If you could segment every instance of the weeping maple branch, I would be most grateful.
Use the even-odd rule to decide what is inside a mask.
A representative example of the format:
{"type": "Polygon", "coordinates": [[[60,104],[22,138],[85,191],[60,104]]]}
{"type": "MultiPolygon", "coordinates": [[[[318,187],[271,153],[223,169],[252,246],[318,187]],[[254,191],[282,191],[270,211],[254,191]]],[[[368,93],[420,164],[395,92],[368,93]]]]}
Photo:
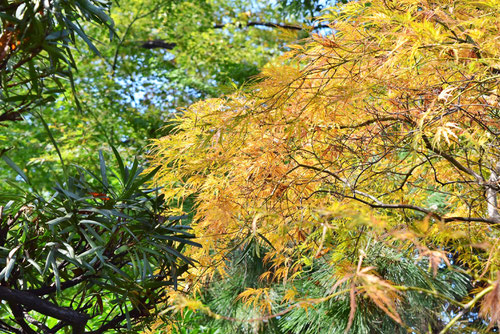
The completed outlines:
{"type": "Polygon", "coordinates": [[[320,190],[316,192],[324,192],[334,194],[346,198],[352,199],[369,206],[373,208],[390,209],[406,209],[424,213],[437,220],[445,222],[459,221],[470,222],[482,222],[490,224],[499,224],[499,219],[495,217],[484,218],[480,217],[467,217],[459,216],[445,217],[432,210],[422,207],[414,205],[398,203],[384,203],[374,196],[356,189],[348,181],[337,174],[324,168],[297,163],[298,166],[304,168],[309,169],[328,174],[344,184],[348,188],[349,188],[354,195],[347,195],[347,194],[332,190],[320,190]],[[360,196],[369,199],[368,200],[358,197],[360,196]]]}
{"type": "Polygon", "coordinates": [[[453,157],[452,156],[436,147],[434,147],[427,137],[428,136],[423,135],[422,137],[427,148],[432,151],[444,158],[459,170],[466,173],[467,174],[473,176],[475,180],[479,183],[482,183],[484,180],[484,178],[475,172],[471,169],[465,166],[459,162],[453,157]]]}

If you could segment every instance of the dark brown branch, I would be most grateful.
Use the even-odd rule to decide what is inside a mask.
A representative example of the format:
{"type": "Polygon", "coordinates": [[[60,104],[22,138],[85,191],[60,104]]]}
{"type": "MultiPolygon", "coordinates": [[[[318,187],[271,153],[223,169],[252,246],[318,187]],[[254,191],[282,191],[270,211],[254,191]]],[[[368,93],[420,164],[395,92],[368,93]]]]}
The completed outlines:
{"type": "Polygon", "coordinates": [[[83,334],[85,330],[85,326],[88,320],[88,315],[79,313],[72,309],[61,307],[42,299],[31,293],[24,291],[13,290],[4,286],[0,286],[0,300],[4,300],[13,305],[22,305],[29,309],[35,310],[40,313],[66,322],[71,325],[72,325],[74,334],[83,334]]]}
{"type": "MultiPolygon", "coordinates": [[[[319,25],[312,27],[306,27],[302,26],[285,24],[265,22],[255,21],[251,21],[243,25],[243,27],[258,27],[279,28],[289,30],[301,31],[302,30],[313,30],[329,28],[329,25],[319,25]]],[[[176,47],[177,43],[173,42],[167,42],[161,39],[155,39],[149,41],[141,42],[141,47],[147,49],[153,49],[158,48],[162,49],[171,50],[176,47]]],[[[227,26],[227,24],[217,24],[213,26],[213,29],[221,29],[227,26]]]]}
{"type": "Polygon", "coordinates": [[[453,157],[445,152],[442,151],[438,148],[433,146],[429,140],[424,134],[422,137],[424,141],[427,148],[432,151],[439,155],[448,161],[459,170],[465,173],[474,177],[476,181],[480,184],[484,181],[484,179],[470,168],[466,167],[459,162],[453,157]]]}
{"type": "Polygon", "coordinates": [[[384,196],[389,194],[392,193],[402,190],[403,188],[406,184],[414,171],[419,167],[426,163],[428,161],[423,161],[411,167],[411,169],[404,175],[404,179],[403,180],[398,187],[388,192],[381,195],[379,196],[384,196]]]}
{"type": "MultiPolygon", "coordinates": [[[[283,24],[266,22],[254,21],[250,21],[244,25],[245,27],[256,26],[260,26],[274,28],[280,28],[290,30],[294,30],[299,31],[304,29],[302,26],[283,24]]],[[[212,28],[216,29],[220,29],[223,28],[227,26],[227,24],[217,24],[212,28]]]]}
{"type": "Polygon", "coordinates": [[[394,209],[407,209],[424,213],[437,220],[445,222],[459,221],[470,222],[482,222],[490,224],[499,224],[499,221],[478,217],[463,217],[459,216],[449,217],[444,217],[430,210],[420,207],[414,205],[404,204],[388,204],[379,202],[373,203],[367,201],[355,196],[349,196],[343,195],[344,197],[353,199],[359,202],[367,205],[373,208],[394,209]]]}
{"type": "Polygon", "coordinates": [[[9,121],[17,121],[22,119],[21,114],[20,112],[6,112],[1,115],[0,116],[0,122],[9,121]]]}
{"type": "Polygon", "coordinates": [[[21,327],[24,334],[36,334],[36,331],[35,331],[27,324],[25,320],[23,311],[20,305],[20,303],[9,301],[9,303],[8,304],[14,316],[15,320],[21,327]]]}
{"type": "Polygon", "coordinates": [[[45,334],[49,334],[51,333],[50,328],[49,328],[43,323],[39,321],[38,321],[29,315],[30,314],[25,313],[24,316],[26,320],[30,323],[34,325],[39,329],[41,333],[45,334]]]}
{"type": "Polygon", "coordinates": [[[392,121],[397,121],[402,119],[398,117],[383,117],[381,118],[377,118],[368,120],[364,122],[357,124],[349,125],[339,126],[340,129],[353,129],[366,126],[371,124],[379,122],[392,121]]]}
{"type": "Polygon", "coordinates": [[[161,48],[162,49],[171,50],[178,44],[174,43],[170,43],[159,39],[154,39],[156,40],[147,41],[142,43],[141,46],[142,48],[149,49],[161,48]]]}
{"type": "Polygon", "coordinates": [[[383,203],[375,197],[369,194],[354,189],[350,183],[335,173],[330,171],[325,168],[320,168],[299,163],[295,160],[299,167],[310,169],[325,173],[332,176],[337,180],[345,184],[352,191],[353,195],[349,196],[344,193],[340,193],[333,191],[326,190],[320,192],[327,192],[339,195],[339,196],[352,199],[369,206],[373,208],[394,209],[407,209],[423,213],[443,222],[461,221],[468,222],[482,222],[490,224],[499,224],[500,221],[495,219],[489,219],[478,217],[462,217],[458,216],[452,217],[444,217],[428,209],[408,204],[391,204],[383,203]],[[360,198],[357,195],[364,197],[372,201],[371,202],[360,198]]]}

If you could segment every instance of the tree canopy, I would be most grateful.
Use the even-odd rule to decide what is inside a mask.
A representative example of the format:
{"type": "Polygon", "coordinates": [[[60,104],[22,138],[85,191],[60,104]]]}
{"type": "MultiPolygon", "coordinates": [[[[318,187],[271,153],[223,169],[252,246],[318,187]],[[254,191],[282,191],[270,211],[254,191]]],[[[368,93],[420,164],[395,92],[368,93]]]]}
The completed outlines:
{"type": "MultiPolygon", "coordinates": [[[[245,1],[169,1],[145,0],[98,5],[113,20],[111,40],[110,30],[76,11],[74,17],[87,39],[80,38],[78,33],[56,22],[49,26],[53,30],[66,30],[61,40],[47,42],[72,61],[72,67],[59,57],[52,61],[42,49],[33,61],[60,68],[40,77],[41,83],[37,80],[26,81],[17,89],[16,101],[11,103],[4,99],[13,113],[7,113],[17,119],[24,116],[30,126],[23,122],[3,122],[0,131],[0,149],[15,152],[9,156],[18,165],[25,166],[32,174],[32,181],[42,183],[49,179],[48,169],[59,169],[58,157],[43,125],[47,123],[60,148],[62,156],[67,162],[87,166],[98,166],[97,151],[110,144],[116,147],[124,159],[131,159],[147,145],[149,139],[167,133],[162,128],[176,110],[201,98],[220,95],[247,81],[258,72],[260,67],[277,55],[286,42],[294,39],[297,34],[307,35],[307,26],[288,10],[261,3],[251,6],[245,1]],[[44,88],[47,93],[34,93],[33,83],[44,88]],[[281,28],[272,24],[283,25],[291,28],[281,28]],[[27,107],[21,110],[20,103],[27,107]]],[[[31,75],[28,64],[17,70],[24,80],[31,75]]],[[[32,54],[21,44],[14,50],[19,54],[32,54]]],[[[2,177],[14,177],[10,169],[1,169],[2,177]]],[[[108,160],[113,157],[111,150],[103,148],[103,153],[108,160]]],[[[10,31],[8,19],[3,27],[6,32],[10,31]]],[[[39,33],[49,35],[51,30],[39,33]]],[[[13,54],[11,63],[17,58],[13,54]]]]}
{"type": "Polygon", "coordinates": [[[95,53],[99,53],[97,49],[82,28],[83,21],[91,21],[99,25],[106,25],[113,35],[112,26],[113,22],[106,13],[106,8],[112,4],[107,1],[84,0],[44,1],[12,1],[2,0],[0,4],[2,26],[0,58],[0,86],[2,90],[1,97],[0,122],[20,120],[22,113],[28,110],[54,99],[54,93],[60,92],[62,84],[60,80],[66,78],[73,80],[71,69],[77,67],[71,49],[76,43],[77,36],[82,39],[95,53]]]}
{"type": "MultiPolygon", "coordinates": [[[[186,231],[190,228],[180,224],[181,217],[166,217],[162,215],[166,209],[163,197],[159,195],[157,189],[146,189],[145,184],[154,174],[141,175],[142,171],[136,159],[131,168],[127,167],[116,152],[118,167],[116,173],[107,167],[102,154],[99,176],[79,166],[75,176],[59,179],[54,188],[55,192],[48,197],[35,188],[18,196],[1,194],[11,200],[4,206],[0,206],[0,218],[2,225],[0,236],[2,270],[1,275],[0,298],[7,302],[1,306],[1,313],[11,312],[15,319],[3,318],[0,322],[1,331],[13,333],[57,333],[71,325],[73,333],[105,333],[137,325],[138,320],[147,316],[169,298],[163,287],[176,286],[178,278],[193,262],[180,252],[186,244],[200,246],[191,240],[194,236],[186,231]],[[88,324],[91,330],[85,331],[88,324]]],[[[9,158],[3,158],[30,185],[30,180],[9,158]]]]}
{"type": "MultiPolygon", "coordinates": [[[[211,99],[196,103],[178,116],[176,129],[172,134],[154,141],[153,167],[161,167],[154,180],[163,185],[166,198],[195,198],[196,208],[193,228],[203,246],[188,253],[201,263],[193,277],[209,280],[214,277],[228,277],[233,251],[253,249],[266,266],[258,278],[264,283],[239,292],[238,299],[261,310],[260,318],[327,302],[347,302],[347,315],[330,330],[341,332],[354,326],[361,332],[371,326],[384,333],[393,331],[438,332],[484,330],[479,314],[490,328],[498,323],[498,200],[500,164],[498,147],[499,23],[499,1],[357,1],[336,7],[320,19],[329,23],[330,33],[313,35],[305,44],[294,45],[282,64],[265,66],[256,85],[223,98],[211,99]],[[425,294],[436,306],[411,317],[408,302],[416,299],[411,290],[425,294]],[[413,263],[413,270],[427,272],[420,282],[394,275],[394,268],[404,271],[405,263],[413,263]],[[462,292],[447,291],[436,279],[444,279],[456,287],[465,276],[470,283],[462,292]],[[315,298],[304,284],[319,284],[322,288],[315,298]],[[388,320],[374,324],[381,311],[388,320]],[[329,278],[322,281],[317,278],[318,272],[329,278]],[[363,315],[373,321],[362,324],[363,315]],[[284,292],[276,283],[290,287],[284,292]]],[[[287,317],[281,326],[288,327],[292,318],[287,317]]]]}

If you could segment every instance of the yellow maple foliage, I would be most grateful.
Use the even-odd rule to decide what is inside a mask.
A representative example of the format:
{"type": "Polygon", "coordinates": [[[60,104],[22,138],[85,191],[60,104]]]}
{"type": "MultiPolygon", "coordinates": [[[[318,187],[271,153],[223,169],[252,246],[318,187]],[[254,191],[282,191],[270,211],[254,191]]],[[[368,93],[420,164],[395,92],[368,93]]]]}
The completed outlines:
{"type": "MultiPolygon", "coordinates": [[[[153,142],[152,168],[161,167],[155,180],[172,200],[194,196],[197,202],[193,229],[203,247],[191,249],[188,255],[200,261],[197,281],[203,281],[224,270],[225,260],[249,236],[273,248],[264,256],[272,269],[261,278],[285,282],[301,275],[302,270],[320,257],[339,268],[355,264],[360,252],[369,252],[373,243],[383,243],[388,247],[426,258],[435,276],[440,265],[450,265],[444,247],[460,261],[475,280],[493,282],[500,267],[498,243],[500,217],[497,198],[500,184],[500,111],[498,102],[500,77],[500,1],[360,0],[336,7],[321,19],[332,27],[328,34],[312,36],[304,45],[293,46],[281,65],[264,67],[259,81],[251,90],[216,99],[200,101],[178,114],[176,132],[153,142]]],[[[339,269],[337,277],[332,279],[332,287],[348,277],[356,292],[362,292],[397,322],[402,321],[395,309],[401,292],[376,274],[376,268],[358,269],[356,275],[339,269]]],[[[497,321],[499,311],[491,301],[497,298],[495,288],[484,305],[482,314],[489,314],[497,321]]],[[[247,290],[240,297],[257,305],[265,290],[247,290]]],[[[294,293],[286,293],[286,303],[296,297],[294,293]]]]}

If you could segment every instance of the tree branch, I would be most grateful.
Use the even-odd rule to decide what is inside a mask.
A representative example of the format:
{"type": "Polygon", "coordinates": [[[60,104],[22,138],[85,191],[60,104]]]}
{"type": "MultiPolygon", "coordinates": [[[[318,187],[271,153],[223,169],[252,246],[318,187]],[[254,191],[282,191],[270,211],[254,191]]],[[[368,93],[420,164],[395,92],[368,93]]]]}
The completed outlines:
{"type": "Polygon", "coordinates": [[[24,291],[13,290],[4,286],[0,286],[0,299],[5,300],[12,305],[22,305],[29,309],[31,309],[43,314],[66,322],[71,325],[72,325],[74,334],[84,334],[85,326],[89,318],[88,315],[79,313],[72,309],[60,307],[52,303],[42,299],[31,293],[24,291]]]}
{"type": "MultiPolygon", "coordinates": [[[[260,26],[274,28],[280,28],[290,30],[294,30],[298,31],[303,30],[303,27],[295,25],[282,24],[276,23],[266,22],[254,21],[250,21],[244,26],[247,27],[256,26],[256,27],[260,26]]],[[[223,28],[227,26],[227,24],[217,24],[212,28],[216,29],[220,29],[223,28]]]]}
{"type": "Polygon", "coordinates": [[[147,49],[152,49],[159,48],[168,50],[172,50],[177,44],[176,43],[172,43],[166,42],[160,39],[157,39],[153,40],[142,42],[141,47],[147,49]]]}
{"type": "Polygon", "coordinates": [[[438,220],[445,222],[457,221],[472,222],[482,222],[490,224],[499,224],[500,220],[493,217],[486,218],[478,217],[463,217],[459,216],[449,217],[444,217],[431,210],[418,206],[407,204],[392,204],[384,203],[374,196],[356,189],[346,180],[335,173],[324,168],[320,168],[299,163],[292,157],[299,167],[315,170],[332,176],[337,180],[343,183],[346,187],[350,189],[353,194],[352,196],[346,195],[347,194],[328,190],[322,191],[338,195],[343,197],[352,199],[374,208],[393,209],[407,209],[424,213],[438,220]],[[362,196],[372,201],[365,200],[358,197],[356,195],[362,196]]]}
{"type": "MultiPolygon", "coordinates": [[[[258,27],[279,28],[289,30],[299,31],[306,30],[313,30],[329,28],[329,25],[319,25],[312,27],[306,27],[295,25],[284,24],[267,22],[254,21],[250,21],[242,27],[258,27]]],[[[141,42],[141,47],[147,49],[153,49],[158,48],[162,49],[171,50],[176,47],[177,43],[173,42],[167,42],[161,39],[152,40],[141,42]]],[[[217,24],[213,26],[213,29],[221,29],[227,26],[229,24],[217,24]]]]}
{"type": "Polygon", "coordinates": [[[23,334],[36,334],[36,331],[35,331],[26,323],[23,311],[19,303],[9,301],[8,305],[9,305],[16,322],[21,326],[23,334]]]}
{"type": "Polygon", "coordinates": [[[396,209],[408,209],[424,213],[438,220],[445,222],[459,221],[470,222],[482,222],[490,224],[497,224],[500,222],[498,220],[482,218],[480,217],[466,217],[458,216],[448,217],[444,217],[432,211],[425,208],[419,207],[414,205],[404,204],[391,204],[383,203],[379,201],[372,196],[355,190],[355,194],[358,194],[362,196],[365,196],[375,201],[375,203],[372,203],[355,196],[350,196],[344,195],[344,197],[352,199],[367,205],[373,208],[396,209]]]}
{"type": "Polygon", "coordinates": [[[461,171],[465,173],[474,177],[476,181],[480,184],[484,181],[482,177],[471,169],[463,165],[450,155],[442,151],[438,148],[433,146],[430,142],[427,136],[423,135],[422,137],[424,141],[427,148],[432,151],[439,155],[448,161],[454,166],[461,171]]]}
{"type": "Polygon", "coordinates": [[[29,315],[30,314],[25,313],[24,316],[27,321],[32,324],[36,326],[41,332],[45,334],[49,334],[51,333],[50,328],[49,328],[43,323],[39,321],[38,321],[29,315]]]}

